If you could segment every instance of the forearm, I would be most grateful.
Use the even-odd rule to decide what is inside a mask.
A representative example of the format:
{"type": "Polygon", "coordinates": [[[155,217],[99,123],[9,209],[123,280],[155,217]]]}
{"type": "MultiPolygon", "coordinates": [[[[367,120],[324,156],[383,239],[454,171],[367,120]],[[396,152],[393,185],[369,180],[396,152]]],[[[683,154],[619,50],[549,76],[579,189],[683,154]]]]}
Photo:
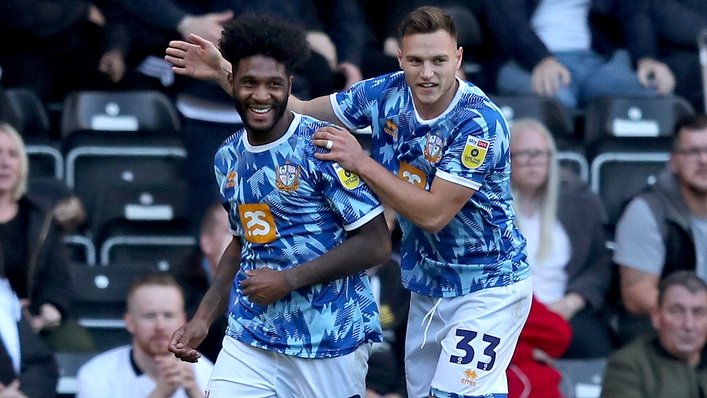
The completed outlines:
{"type": "Polygon", "coordinates": [[[337,117],[332,108],[330,100],[328,96],[323,96],[315,98],[311,100],[301,100],[292,95],[290,95],[288,102],[288,109],[298,113],[311,116],[320,120],[326,121],[333,124],[342,125],[341,121],[337,117]]]}
{"type": "MultiPolygon", "coordinates": [[[[393,174],[370,157],[366,157],[360,162],[360,166],[356,172],[376,194],[382,202],[396,211],[403,217],[427,232],[433,234],[445,227],[461,207],[449,202],[453,199],[445,195],[435,194],[434,185],[430,191],[421,188],[393,174]]],[[[472,195],[470,192],[466,199],[472,195]]]]}
{"type": "Polygon", "coordinates": [[[390,259],[391,247],[390,236],[382,213],[356,231],[355,233],[342,243],[316,259],[288,269],[283,272],[288,285],[294,290],[304,286],[328,282],[361,272],[369,268],[383,263],[390,259]]]}
{"type": "Polygon", "coordinates": [[[210,326],[218,316],[224,313],[227,308],[229,300],[231,288],[236,274],[240,268],[240,262],[241,258],[239,249],[237,253],[233,250],[227,249],[221,259],[212,283],[201,302],[193,319],[198,319],[210,326]]]}

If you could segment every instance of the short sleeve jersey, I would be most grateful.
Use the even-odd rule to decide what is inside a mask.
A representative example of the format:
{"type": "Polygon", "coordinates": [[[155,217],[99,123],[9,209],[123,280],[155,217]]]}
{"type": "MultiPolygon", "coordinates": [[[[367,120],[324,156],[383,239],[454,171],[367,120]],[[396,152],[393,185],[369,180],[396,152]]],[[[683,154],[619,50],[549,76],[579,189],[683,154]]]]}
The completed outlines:
{"type": "Polygon", "coordinates": [[[467,82],[458,79],[459,87],[449,107],[439,117],[423,121],[415,111],[410,88],[405,81],[403,71],[356,83],[350,90],[330,95],[330,100],[336,116],[350,129],[372,126],[372,156],[391,172],[423,189],[429,190],[435,177],[474,189],[474,194],[447,226],[435,234],[429,234],[404,219],[400,219],[403,232],[401,247],[403,284],[413,292],[436,297],[452,297],[487,288],[502,286],[527,278],[530,274],[525,251],[525,240],[515,226],[510,187],[509,133],[506,122],[499,109],[481,90],[467,82]]]}
{"type": "Polygon", "coordinates": [[[245,271],[266,267],[277,270],[284,270],[317,258],[344,241],[348,232],[368,223],[383,210],[377,198],[357,175],[349,173],[337,164],[316,159],[313,153],[326,151],[312,144],[312,134],[326,123],[294,113],[294,118],[287,132],[275,142],[258,146],[249,145],[245,128],[228,138],[215,155],[215,172],[233,234],[240,237],[242,244],[241,267],[234,280],[231,295],[228,335],[242,342],[261,348],[304,358],[320,358],[340,356],[353,352],[361,343],[381,341],[381,333],[377,308],[367,275],[361,273],[324,284],[311,285],[296,290],[271,305],[263,306],[251,302],[241,294],[240,282],[246,278],[245,271]]]}

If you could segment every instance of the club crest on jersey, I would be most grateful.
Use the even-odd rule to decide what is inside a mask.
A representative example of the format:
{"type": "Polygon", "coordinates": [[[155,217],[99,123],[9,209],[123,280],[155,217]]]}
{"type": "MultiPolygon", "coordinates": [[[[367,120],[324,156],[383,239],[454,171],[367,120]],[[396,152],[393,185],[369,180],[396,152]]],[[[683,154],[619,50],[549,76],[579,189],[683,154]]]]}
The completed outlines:
{"type": "Polygon", "coordinates": [[[430,162],[435,163],[439,161],[441,157],[442,151],[444,144],[444,140],[436,134],[428,133],[426,139],[426,143],[424,151],[425,158],[430,162]]]}
{"type": "Polygon", "coordinates": [[[474,169],[480,166],[483,162],[488,151],[489,143],[490,142],[469,136],[465,145],[462,155],[462,164],[468,168],[474,169]]]}
{"type": "Polygon", "coordinates": [[[237,173],[234,171],[232,171],[228,173],[226,181],[226,188],[232,188],[236,186],[237,173]]]}
{"type": "Polygon", "coordinates": [[[348,171],[341,167],[338,163],[334,162],[332,165],[336,173],[337,177],[345,188],[351,190],[357,188],[360,184],[360,179],[358,175],[354,173],[348,171]]]}
{"type": "Polygon", "coordinates": [[[397,139],[398,133],[398,127],[396,123],[392,120],[386,120],[384,128],[384,132],[389,135],[395,139],[397,139]]]}
{"type": "Polygon", "coordinates": [[[288,162],[283,165],[277,167],[276,172],[276,185],[280,190],[287,191],[293,191],[298,189],[299,185],[299,181],[300,169],[298,165],[293,165],[288,162]]]}

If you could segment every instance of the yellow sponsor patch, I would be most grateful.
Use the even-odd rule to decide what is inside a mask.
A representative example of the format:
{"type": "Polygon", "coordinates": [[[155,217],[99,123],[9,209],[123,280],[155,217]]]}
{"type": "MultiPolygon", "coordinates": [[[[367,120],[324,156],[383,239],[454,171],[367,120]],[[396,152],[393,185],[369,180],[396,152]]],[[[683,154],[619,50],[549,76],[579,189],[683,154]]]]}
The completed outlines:
{"type": "Polygon", "coordinates": [[[426,176],[423,171],[415,167],[401,161],[398,176],[398,177],[411,183],[421,188],[425,189],[427,183],[426,176]]]}
{"type": "Polygon", "coordinates": [[[473,169],[478,168],[483,162],[488,151],[489,143],[490,142],[469,136],[465,145],[462,155],[462,164],[468,168],[473,169]]]}
{"type": "Polygon", "coordinates": [[[332,163],[334,169],[338,178],[344,187],[350,190],[357,188],[361,182],[360,177],[356,174],[348,171],[343,168],[337,163],[332,163]]]}
{"type": "Polygon", "coordinates": [[[241,222],[245,231],[245,237],[249,242],[260,244],[273,242],[276,238],[276,227],[274,222],[274,218],[267,204],[243,204],[238,206],[238,210],[241,222]]]}

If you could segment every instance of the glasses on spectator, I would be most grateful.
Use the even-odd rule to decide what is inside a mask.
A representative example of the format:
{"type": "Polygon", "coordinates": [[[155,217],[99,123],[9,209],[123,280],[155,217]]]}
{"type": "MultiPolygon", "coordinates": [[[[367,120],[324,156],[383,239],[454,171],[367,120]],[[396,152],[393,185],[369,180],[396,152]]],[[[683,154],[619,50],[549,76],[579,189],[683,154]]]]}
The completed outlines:
{"type": "Polygon", "coordinates": [[[690,160],[698,160],[703,154],[707,155],[707,147],[693,147],[695,148],[675,149],[673,152],[686,158],[690,160]]]}
{"type": "Polygon", "coordinates": [[[520,165],[542,165],[547,164],[551,154],[550,151],[540,150],[522,150],[524,151],[511,152],[511,159],[515,162],[520,165]]]}

